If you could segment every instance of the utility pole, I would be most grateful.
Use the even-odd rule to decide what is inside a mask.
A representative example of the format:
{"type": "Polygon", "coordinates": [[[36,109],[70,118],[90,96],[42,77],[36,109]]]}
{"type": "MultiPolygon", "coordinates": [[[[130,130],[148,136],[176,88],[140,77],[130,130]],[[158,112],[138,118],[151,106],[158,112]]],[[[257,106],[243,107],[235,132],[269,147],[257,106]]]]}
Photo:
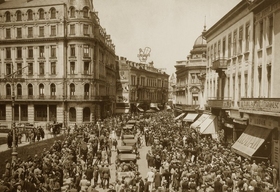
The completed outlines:
{"type": "Polygon", "coordinates": [[[22,78],[17,78],[15,79],[15,75],[20,71],[29,66],[26,66],[14,72],[13,63],[11,66],[11,74],[7,75],[5,79],[4,77],[4,82],[11,82],[12,88],[11,96],[12,102],[12,120],[11,127],[13,134],[12,151],[12,161],[15,161],[17,158],[18,153],[17,152],[16,142],[15,119],[14,109],[15,101],[15,80],[18,82],[22,82],[25,80],[22,78]]]}

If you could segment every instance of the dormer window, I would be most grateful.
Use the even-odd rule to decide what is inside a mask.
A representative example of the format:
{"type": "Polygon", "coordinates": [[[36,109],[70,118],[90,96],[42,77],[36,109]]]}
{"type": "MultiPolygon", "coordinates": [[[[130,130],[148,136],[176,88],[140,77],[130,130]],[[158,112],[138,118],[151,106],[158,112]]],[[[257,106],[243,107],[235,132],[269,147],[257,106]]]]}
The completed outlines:
{"type": "Polygon", "coordinates": [[[6,21],[7,22],[11,22],[11,16],[10,12],[6,12],[5,16],[6,18],[5,22],[6,21]]]}

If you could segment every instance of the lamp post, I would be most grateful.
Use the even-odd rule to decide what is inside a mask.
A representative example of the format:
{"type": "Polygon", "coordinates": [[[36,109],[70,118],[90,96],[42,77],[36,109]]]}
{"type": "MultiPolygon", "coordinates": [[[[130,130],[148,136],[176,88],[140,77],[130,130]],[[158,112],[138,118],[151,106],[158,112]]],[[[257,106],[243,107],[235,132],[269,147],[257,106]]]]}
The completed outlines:
{"type": "Polygon", "coordinates": [[[15,122],[14,106],[15,104],[15,80],[23,82],[25,80],[21,78],[17,79],[15,79],[15,75],[20,71],[29,66],[26,66],[17,70],[18,71],[13,71],[13,63],[11,66],[11,74],[10,74],[6,76],[5,81],[7,81],[11,82],[12,90],[11,94],[12,104],[12,119],[11,127],[13,134],[12,151],[12,159],[13,161],[17,159],[17,154],[18,156],[16,145],[16,139],[15,122]]]}

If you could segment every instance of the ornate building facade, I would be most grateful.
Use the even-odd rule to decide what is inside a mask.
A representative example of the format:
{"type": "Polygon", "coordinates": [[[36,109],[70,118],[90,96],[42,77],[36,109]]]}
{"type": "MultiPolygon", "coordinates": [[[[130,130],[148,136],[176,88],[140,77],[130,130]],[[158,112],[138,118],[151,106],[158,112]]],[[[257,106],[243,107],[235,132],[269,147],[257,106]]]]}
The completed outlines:
{"type": "Polygon", "coordinates": [[[105,29],[101,27],[97,12],[94,12],[92,1],[88,0],[51,0],[47,1],[25,0],[12,0],[8,1],[1,1],[0,8],[0,76],[1,80],[0,85],[2,91],[0,97],[0,118],[1,124],[10,124],[13,116],[12,103],[13,96],[15,96],[14,115],[16,122],[48,123],[54,121],[62,123],[66,126],[70,124],[90,122],[110,114],[114,112],[116,88],[116,78],[115,47],[105,29]]]}
{"type": "Polygon", "coordinates": [[[204,35],[205,29],[202,34],[195,41],[193,48],[190,52],[190,54],[187,58],[187,60],[177,61],[175,66],[176,70],[176,81],[177,79],[176,88],[176,101],[175,113],[176,117],[179,113],[186,112],[196,111],[199,109],[203,109],[205,102],[203,91],[204,93],[204,83],[206,68],[206,48],[207,44],[204,35]]]}
{"type": "Polygon", "coordinates": [[[117,88],[116,113],[141,112],[145,112],[150,109],[159,110],[163,109],[168,101],[168,83],[169,75],[154,67],[152,62],[148,64],[138,63],[130,61],[123,57],[118,60],[119,72],[119,78],[117,88]]]}

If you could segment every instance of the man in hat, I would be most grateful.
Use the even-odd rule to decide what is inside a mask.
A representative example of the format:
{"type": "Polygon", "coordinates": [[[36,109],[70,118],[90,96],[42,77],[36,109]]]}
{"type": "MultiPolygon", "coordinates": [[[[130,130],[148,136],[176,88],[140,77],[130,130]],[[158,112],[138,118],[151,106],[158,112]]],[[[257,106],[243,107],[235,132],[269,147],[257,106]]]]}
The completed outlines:
{"type": "Polygon", "coordinates": [[[222,185],[220,176],[217,176],[216,181],[214,183],[214,191],[217,192],[222,192],[222,186],[224,185],[222,185]]]}

